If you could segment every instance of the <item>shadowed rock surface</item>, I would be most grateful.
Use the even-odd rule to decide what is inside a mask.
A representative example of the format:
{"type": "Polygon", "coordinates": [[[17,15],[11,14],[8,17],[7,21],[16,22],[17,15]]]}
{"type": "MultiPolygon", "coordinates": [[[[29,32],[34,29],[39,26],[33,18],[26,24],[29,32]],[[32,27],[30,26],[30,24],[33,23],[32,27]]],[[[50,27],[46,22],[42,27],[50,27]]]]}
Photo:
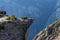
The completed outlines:
{"type": "Polygon", "coordinates": [[[35,36],[33,40],[60,40],[60,19],[56,19],[58,20],[55,20],[55,22],[49,25],[39,33],[35,36]]]}
{"type": "Polygon", "coordinates": [[[0,17],[0,40],[26,40],[27,39],[27,31],[30,26],[32,24],[33,21],[33,19],[30,18],[27,18],[27,17],[21,17],[21,18],[17,18],[16,20],[15,19],[13,19],[14,18],[14,16],[12,18],[10,18],[11,16],[7,16],[5,15],[6,13],[5,11],[2,11],[0,13],[2,17],[0,17]],[[5,14],[4,13],[5,12],[5,14]],[[11,19],[11,20],[10,20],[11,19]]]}

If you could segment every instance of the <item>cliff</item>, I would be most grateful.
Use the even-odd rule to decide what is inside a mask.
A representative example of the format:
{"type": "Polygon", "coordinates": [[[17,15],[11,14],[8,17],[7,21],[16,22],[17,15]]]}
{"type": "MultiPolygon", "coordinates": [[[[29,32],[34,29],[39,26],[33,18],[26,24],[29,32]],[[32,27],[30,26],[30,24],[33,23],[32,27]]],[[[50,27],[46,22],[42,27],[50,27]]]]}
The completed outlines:
{"type": "Polygon", "coordinates": [[[35,36],[33,40],[60,40],[60,19],[56,19],[58,20],[54,20],[56,21],[54,22],[53,23],[49,25],[44,29],[35,36]]]}
{"type": "Polygon", "coordinates": [[[33,20],[34,19],[30,18],[24,16],[20,18],[16,18],[14,15],[8,16],[6,16],[6,12],[4,11],[0,11],[0,40],[26,40],[27,36],[27,31],[31,24],[32,24],[33,20]]]}

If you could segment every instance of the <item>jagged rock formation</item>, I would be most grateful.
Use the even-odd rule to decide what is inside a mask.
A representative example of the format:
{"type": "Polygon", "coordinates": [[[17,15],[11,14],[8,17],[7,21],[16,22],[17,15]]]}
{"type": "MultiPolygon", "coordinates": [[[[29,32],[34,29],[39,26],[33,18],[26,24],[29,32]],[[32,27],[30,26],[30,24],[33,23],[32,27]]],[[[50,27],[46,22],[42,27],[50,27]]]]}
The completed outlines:
{"type": "Polygon", "coordinates": [[[0,13],[2,17],[0,17],[0,40],[26,40],[27,30],[32,23],[33,21],[33,19],[25,17],[17,18],[15,21],[14,16],[10,17],[12,16],[7,16],[5,15],[7,13],[4,11],[5,12],[1,11],[0,13]],[[4,13],[5,13],[5,14],[4,14],[4,13]]]}
{"type": "Polygon", "coordinates": [[[49,25],[39,33],[35,36],[33,40],[60,40],[60,19],[57,20],[53,23],[49,25]]]}

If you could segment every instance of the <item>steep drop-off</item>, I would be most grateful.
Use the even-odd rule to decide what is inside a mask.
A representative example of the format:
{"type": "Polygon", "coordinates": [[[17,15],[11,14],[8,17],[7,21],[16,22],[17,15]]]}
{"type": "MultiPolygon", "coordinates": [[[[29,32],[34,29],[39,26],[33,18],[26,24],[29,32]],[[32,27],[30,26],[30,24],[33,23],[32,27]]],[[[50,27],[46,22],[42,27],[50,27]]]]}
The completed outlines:
{"type": "Polygon", "coordinates": [[[4,11],[0,11],[0,40],[26,40],[27,38],[27,31],[30,25],[32,24],[33,20],[34,19],[29,18],[24,16],[20,18],[17,18],[13,15],[9,16],[5,14],[7,13],[4,11]]]}

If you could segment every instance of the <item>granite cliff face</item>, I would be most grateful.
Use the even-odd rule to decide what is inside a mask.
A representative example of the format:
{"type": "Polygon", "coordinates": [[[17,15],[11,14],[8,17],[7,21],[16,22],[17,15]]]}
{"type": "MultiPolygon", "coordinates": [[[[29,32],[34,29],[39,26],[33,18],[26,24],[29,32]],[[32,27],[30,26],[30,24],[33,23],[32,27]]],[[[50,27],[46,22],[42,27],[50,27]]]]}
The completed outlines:
{"type": "Polygon", "coordinates": [[[33,19],[25,17],[17,18],[16,19],[14,15],[10,16],[6,16],[6,12],[4,11],[0,11],[0,40],[26,40],[27,36],[27,31],[30,25],[32,24],[33,20],[33,19]]]}
{"type": "Polygon", "coordinates": [[[39,33],[35,36],[33,40],[60,40],[60,19],[56,19],[58,20],[55,20],[55,22],[49,25],[39,33]]]}

